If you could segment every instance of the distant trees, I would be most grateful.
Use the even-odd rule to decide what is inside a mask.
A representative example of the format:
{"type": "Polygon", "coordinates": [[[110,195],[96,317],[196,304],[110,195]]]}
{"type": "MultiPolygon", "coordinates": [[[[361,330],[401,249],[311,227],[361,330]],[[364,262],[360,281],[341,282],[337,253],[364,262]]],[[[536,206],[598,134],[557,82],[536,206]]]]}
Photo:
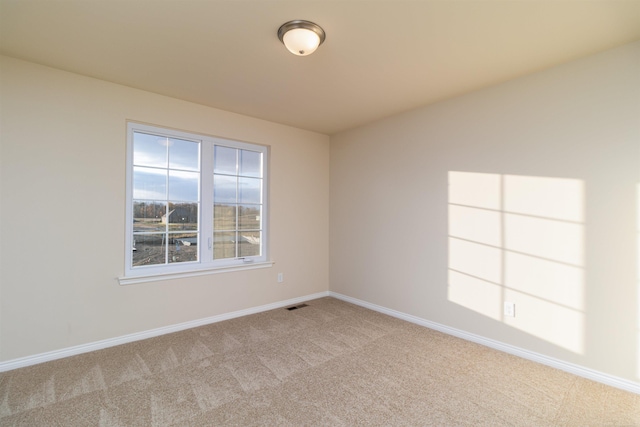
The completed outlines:
{"type": "MultiPolygon", "coordinates": [[[[133,208],[133,217],[138,221],[142,222],[197,223],[198,215],[198,203],[167,203],[148,201],[134,201],[133,208]],[[169,212],[169,220],[164,216],[169,212]]],[[[214,230],[236,230],[236,226],[242,229],[261,229],[261,206],[253,205],[217,204],[214,207],[214,230]]]]}
{"type": "MultiPolygon", "coordinates": [[[[149,201],[134,201],[133,208],[133,217],[138,220],[157,221],[161,221],[167,211],[167,207],[166,203],[149,201]]],[[[184,222],[197,222],[198,212],[198,203],[173,203],[171,202],[168,204],[169,212],[178,212],[181,220],[177,220],[172,216],[170,218],[170,222],[183,222],[181,218],[185,218],[184,222]]]]}
{"type": "Polygon", "coordinates": [[[134,201],[133,208],[133,217],[137,219],[141,219],[154,220],[160,221],[162,216],[166,211],[166,206],[164,203],[150,202],[138,202],[134,201]]]}

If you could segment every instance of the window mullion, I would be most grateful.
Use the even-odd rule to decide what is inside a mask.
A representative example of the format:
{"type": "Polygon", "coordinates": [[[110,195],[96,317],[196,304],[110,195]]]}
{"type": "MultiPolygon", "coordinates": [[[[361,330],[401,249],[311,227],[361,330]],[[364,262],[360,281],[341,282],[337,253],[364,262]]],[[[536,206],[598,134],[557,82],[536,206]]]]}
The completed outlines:
{"type": "Polygon", "coordinates": [[[201,148],[201,179],[200,183],[201,187],[200,196],[200,233],[199,252],[201,262],[207,263],[213,261],[213,208],[214,204],[213,197],[213,182],[214,178],[213,171],[213,145],[210,140],[204,139],[201,148]]]}
{"type": "Polygon", "coordinates": [[[167,136],[165,147],[166,156],[165,173],[165,213],[164,236],[165,236],[163,248],[165,253],[164,259],[164,264],[167,265],[169,264],[169,229],[170,217],[169,213],[170,209],[169,198],[169,167],[170,163],[169,154],[170,156],[169,147],[169,139],[167,136]]]}
{"type": "Polygon", "coordinates": [[[235,243],[234,247],[235,251],[235,259],[239,258],[239,212],[240,208],[239,201],[239,178],[240,177],[236,176],[236,192],[235,215],[235,243]]]}
{"type": "MultiPolygon", "coordinates": [[[[164,233],[165,239],[163,240],[164,244],[163,247],[165,254],[164,258],[165,258],[164,264],[168,266],[169,260],[169,243],[168,245],[169,237],[169,230],[170,216],[169,214],[170,210],[169,197],[168,199],[169,189],[169,175],[168,162],[167,164],[167,168],[165,171],[165,205],[165,216],[164,233]]],[[[168,154],[168,143],[167,145],[167,156],[168,154]]]]}

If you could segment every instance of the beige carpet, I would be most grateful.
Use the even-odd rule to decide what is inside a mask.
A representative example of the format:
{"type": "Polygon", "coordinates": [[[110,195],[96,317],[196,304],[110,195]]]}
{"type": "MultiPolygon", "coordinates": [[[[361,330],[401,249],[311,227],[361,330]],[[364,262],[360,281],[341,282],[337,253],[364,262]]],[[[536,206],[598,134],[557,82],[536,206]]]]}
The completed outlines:
{"type": "Polygon", "coordinates": [[[309,306],[292,311],[275,310],[0,374],[0,425],[7,426],[381,426],[640,426],[640,397],[384,315],[331,298],[308,301],[309,306]]]}

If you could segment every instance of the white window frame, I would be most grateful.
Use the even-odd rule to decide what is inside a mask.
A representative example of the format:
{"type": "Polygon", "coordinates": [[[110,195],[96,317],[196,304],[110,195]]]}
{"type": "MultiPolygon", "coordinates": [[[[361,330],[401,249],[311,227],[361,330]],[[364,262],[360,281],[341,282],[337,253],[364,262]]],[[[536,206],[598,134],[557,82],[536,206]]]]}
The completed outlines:
{"type": "Polygon", "coordinates": [[[127,122],[126,184],[125,269],[124,276],[117,279],[121,285],[194,276],[239,270],[270,267],[274,264],[269,259],[268,246],[269,202],[268,192],[269,172],[269,147],[262,145],[165,128],[133,122],[127,122]],[[133,145],[135,131],[170,138],[177,138],[200,143],[200,208],[198,214],[199,234],[198,249],[198,261],[133,267],[133,145]],[[213,163],[214,146],[221,146],[253,151],[262,153],[263,165],[262,181],[261,248],[261,255],[239,258],[213,259],[213,163]]]}

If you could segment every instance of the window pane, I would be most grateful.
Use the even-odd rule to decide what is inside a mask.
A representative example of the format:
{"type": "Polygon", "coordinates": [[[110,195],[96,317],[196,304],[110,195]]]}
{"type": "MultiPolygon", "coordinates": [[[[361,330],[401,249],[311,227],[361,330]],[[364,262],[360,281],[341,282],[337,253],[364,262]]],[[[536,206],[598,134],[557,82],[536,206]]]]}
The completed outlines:
{"type": "Polygon", "coordinates": [[[158,234],[142,235],[138,234],[134,235],[133,246],[133,266],[152,265],[165,263],[165,254],[166,234],[158,234]]]}
{"type": "Polygon", "coordinates": [[[180,204],[169,203],[169,211],[168,220],[163,217],[163,222],[168,223],[170,231],[183,230],[198,230],[198,203],[178,203],[180,204]]]}
{"type": "Polygon", "coordinates": [[[214,146],[214,173],[237,175],[237,149],[219,146],[214,146]]]}
{"type": "Polygon", "coordinates": [[[142,201],[134,201],[133,206],[133,232],[139,232],[164,231],[165,229],[162,219],[166,211],[166,206],[164,202],[142,201]]]}
{"type": "Polygon", "coordinates": [[[239,238],[238,247],[238,257],[259,256],[260,254],[260,244],[261,232],[257,231],[253,232],[242,232],[239,238]]]}
{"type": "Polygon", "coordinates": [[[169,200],[176,201],[198,201],[199,177],[199,172],[193,172],[175,171],[171,170],[169,173],[169,200]]]}
{"type": "Polygon", "coordinates": [[[236,209],[235,205],[215,204],[214,207],[214,219],[213,217],[214,229],[216,231],[228,231],[236,229],[236,209]]]}
{"type": "Polygon", "coordinates": [[[242,230],[250,229],[255,230],[261,230],[261,209],[260,205],[242,205],[238,207],[238,228],[242,230]]]}
{"type": "Polygon", "coordinates": [[[197,171],[199,170],[199,148],[200,144],[196,142],[183,140],[179,139],[171,138],[169,144],[169,168],[176,169],[181,169],[197,171]]]}
{"type": "Polygon", "coordinates": [[[261,204],[261,188],[262,180],[257,178],[238,178],[238,190],[239,194],[238,201],[240,203],[246,203],[261,204]]]}
{"type": "Polygon", "coordinates": [[[166,199],[166,170],[142,167],[134,167],[133,186],[133,198],[136,199],[159,200],[166,199]]]}
{"type": "Polygon", "coordinates": [[[134,165],[160,167],[167,167],[167,149],[168,139],[160,136],[135,132],[134,135],[133,160],[134,165]]]}
{"type": "Polygon", "coordinates": [[[214,251],[214,259],[235,258],[236,236],[236,232],[214,232],[214,243],[213,247],[214,251]]]}
{"type": "Polygon", "coordinates": [[[214,175],[214,201],[217,203],[236,203],[237,199],[236,191],[237,185],[237,178],[233,177],[224,176],[218,175],[214,175]]]}
{"type": "Polygon", "coordinates": [[[183,234],[184,233],[176,234],[171,233],[169,239],[169,243],[168,247],[169,253],[169,263],[186,262],[192,262],[197,261],[197,234],[193,233],[183,234]]]}
{"type": "Polygon", "coordinates": [[[240,168],[239,175],[245,176],[256,177],[262,177],[262,154],[258,152],[244,150],[240,150],[239,154],[240,158],[239,165],[240,168]]]}

